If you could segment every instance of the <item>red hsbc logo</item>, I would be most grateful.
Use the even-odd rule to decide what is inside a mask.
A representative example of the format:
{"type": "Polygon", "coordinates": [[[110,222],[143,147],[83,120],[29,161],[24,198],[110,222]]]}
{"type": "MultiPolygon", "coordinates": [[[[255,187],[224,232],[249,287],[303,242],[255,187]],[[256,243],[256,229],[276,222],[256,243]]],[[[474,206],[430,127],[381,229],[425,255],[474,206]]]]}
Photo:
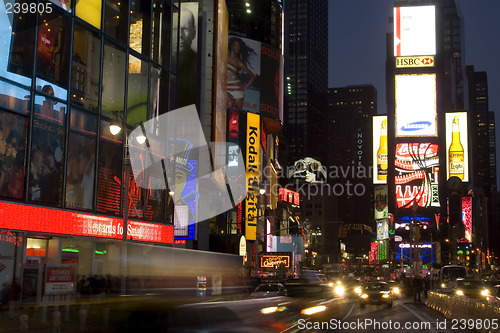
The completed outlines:
{"type": "Polygon", "coordinates": [[[396,68],[418,67],[433,67],[434,65],[434,57],[432,56],[417,56],[413,57],[396,57],[396,68]]]}

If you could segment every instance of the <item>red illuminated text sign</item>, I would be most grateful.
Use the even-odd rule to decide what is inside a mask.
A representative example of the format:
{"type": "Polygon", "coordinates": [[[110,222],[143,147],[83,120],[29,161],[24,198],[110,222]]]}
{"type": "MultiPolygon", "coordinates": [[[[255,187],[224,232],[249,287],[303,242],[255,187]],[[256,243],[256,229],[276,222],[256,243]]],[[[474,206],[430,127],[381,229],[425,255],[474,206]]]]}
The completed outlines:
{"type": "Polygon", "coordinates": [[[286,268],[290,267],[290,258],[289,256],[277,255],[264,255],[262,256],[261,257],[261,267],[266,268],[274,268],[274,266],[279,266],[283,264],[286,268]]]}
{"type": "MultiPolygon", "coordinates": [[[[80,213],[76,212],[6,203],[0,203],[0,228],[19,230],[25,230],[51,233],[119,239],[123,239],[123,220],[118,218],[101,216],[80,213]]],[[[162,225],[144,222],[129,220],[128,225],[127,232],[129,239],[151,242],[173,244],[173,226],[162,225]]]]}

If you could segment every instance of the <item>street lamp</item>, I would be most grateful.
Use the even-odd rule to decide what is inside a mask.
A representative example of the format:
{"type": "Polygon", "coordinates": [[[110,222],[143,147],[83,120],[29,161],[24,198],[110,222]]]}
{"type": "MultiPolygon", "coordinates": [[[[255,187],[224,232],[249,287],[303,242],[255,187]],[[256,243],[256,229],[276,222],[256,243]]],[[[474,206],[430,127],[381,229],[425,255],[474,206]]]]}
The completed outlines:
{"type": "MultiPolygon", "coordinates": [[[[172,190],[171,190],[167,193],[169,193],[169,199],[171,202],[172,207],[171,210],[171,223],[174,224],[175,220],[174,222],[175,207],[174,196],[175,192],[172,190]]],[[[169,206],[170,208],[170,205],[169,206]]]]}

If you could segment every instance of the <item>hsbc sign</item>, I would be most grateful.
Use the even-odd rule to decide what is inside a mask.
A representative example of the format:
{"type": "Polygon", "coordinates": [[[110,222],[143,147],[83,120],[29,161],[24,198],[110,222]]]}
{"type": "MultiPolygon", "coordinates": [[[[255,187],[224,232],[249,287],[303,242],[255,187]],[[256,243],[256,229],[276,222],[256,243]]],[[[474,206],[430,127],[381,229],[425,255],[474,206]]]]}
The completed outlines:
{"type": "Polygon", "coordinates": [[[434,57],[432,56],[415,56],[413,57],[396,57],[396,68],[421,67],[434,67],[434,57]]]}

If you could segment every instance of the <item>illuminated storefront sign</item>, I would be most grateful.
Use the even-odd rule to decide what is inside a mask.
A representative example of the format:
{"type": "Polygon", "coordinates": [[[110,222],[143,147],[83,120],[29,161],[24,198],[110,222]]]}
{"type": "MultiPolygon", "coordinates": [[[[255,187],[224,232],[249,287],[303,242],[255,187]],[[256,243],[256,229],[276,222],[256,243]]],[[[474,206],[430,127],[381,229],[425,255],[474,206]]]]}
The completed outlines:
{"type": "Polygon", "coordinates": [[[423,67],[434,67],[434,57],[432,56],[416,56],[414,57],[397,57],[396,60],[396,68],[402,68],[423,67]]]}
{"type": "Polygon", "coordinates": [[[372,131],[373,135],[372,139],[373,149],[372,157],[373,155],[373,184],[387,184],[388,165],[387,126],[387,116],[373,116],[372,122],[373,126],[372,131]]]}
{"type": "Polygon", "coordinates": [[[462,221],[465,227],[465,238],[468,242],[472,242],[472,197],[462,197],[462,221]]]}
{"type": "Polygon", "coordinates": [[[279,188],[279,200],[282,201],[286,202],[291,203],[298,206],[300,205],[300,198],[299,193],[285,188],[279,188]]]}
{"type": "Polygon", "coordinates": [[[247,125],[246,158],[247,197],[245,201],[245,236],[247,240],[256,240],[256,234],[257,220],[258,214],[257,210],[259,189],[253,185],[259,185],[260,169],[260,116],[252,113],[247,113],[247,125]]]}
{"type": "Polygon", "coordinates": [[[395,167],[396,175],[394,181],[396,188],[396,192],[397,208],[412,208],[414,201],[421,207],[428,207],[430,206],[439,207],[438,183],[439,175],[439,168],[438,145],[430,143],[400,143],[396,145],[395,167]]]}
{"type": "Polygon", "coordinates": [[[417,75],[395,75],[395,95],[396,117],[396,137],[412,137],[437,136],[437,115],[436,92],[436,74],[419,74],[417,75]]]}
{"type": "Polygon", "coordinates": [[[468,147],[468,133],[467,112],[453,112],[445,114],[446,132],[446,165],[447,179],[453,176],[460,178],[464,182],[469,182],[468,147]]]}
{"type": "Polygon", "coordinates": [[[388,234],[389,227],[388,229],[388,224],[387,220],[382,220],[384,221],[378,221],[376,222],[377,226],[377,240],[380,240],[389,238],[389,232],[388,234]]]}
{"type": "Polygon", "coordinates": [[[45,273],[45,286],[44,284],[45,295],[62,294],[71,294],[75,291],[76,285],[76,266],[70,265],[58,266],[60,265],[47,265],[45,273]]]}
{"type": "Polygon", "coordinates": [[[370,247],[370,251],[369,264],[377,264],[379,263],[378,258],[378,242],[371,242],[370,247]]]}
{"type": "Polygon", "coordinates": [[[290,256],[288,255],[262,255],[260,259],[261,267],[264,268],[273,268],[276,266],[284,265],[287,268],[291,267],[290,266],[290,256]]]}
{"type": "MultiPolygon", "coordinates": [[[[123,239],[123,219],[93,215],[69,211],[22,205],[1,202],[0,205],[0,228],[41,232],[80,236],[87,236],[118,239],[123,239]]],[[[129,239],[151,242],[173,244],[173,227],[168,225],[163,225],[131,220],[127,220],[128,226],[127,230],[129,239]]]]}
{"type": "Polygon", "coordinates": [[[435,12],[435,6],[410,6],[406,7],[394,7],[394,56],[398,57],[405,56],[432,55],[436,55],[436,35],[435,12]]]}

